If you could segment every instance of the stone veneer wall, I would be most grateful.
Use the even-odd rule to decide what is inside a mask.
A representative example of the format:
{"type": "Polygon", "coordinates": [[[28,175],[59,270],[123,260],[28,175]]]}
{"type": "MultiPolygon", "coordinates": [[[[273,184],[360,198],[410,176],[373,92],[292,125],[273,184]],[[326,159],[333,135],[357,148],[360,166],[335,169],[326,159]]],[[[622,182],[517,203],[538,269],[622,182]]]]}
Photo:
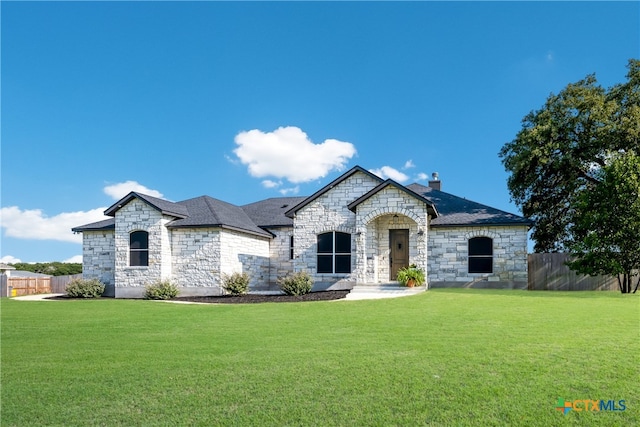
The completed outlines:
{"type": "Polygon", "coordinates": [[[428,268],[431,286],[460,286],[522,288],[526,288],[527,284],[528,255],[527,242],[527,226],[500,226],[486,227],[472,227],[432,228],[430,232],[428,268]],[[489,237],[493,239],[493,274],[477,273],[468,273],[468,239],[479,236],[489,237]]]}
{"type": "Polygon", "coordinates": [[[347,205],[375,187],[379,182],[365,174],[358,172],[338,184],[333,188],[297,212],[294,222],[294,271],[307,271],[314,280],[314,290],[323,289],[352,288],[356,281],[355,266],[355,253],[356,249],[355,232],[355,214],[348,209],[347,205]],[[352,274],[320,274],[316,272],[317,254],[317,235],[328,231],[338,231],[352,234],[352,274]]]}
{"type": "Polygon", "coordinates": [[[230,230],[209,228],[192,228],[184,229],[172,229],[173,267],[174,282],[181,288],[181,295],[218,295],[223,293],[222,284],[223,274],[230,274],[236,272],[247,272],[251,278],[250,287],[255,290],[268,281],[269,275],[269,239],[264,237],[256,236],[230,230]]]}
{"type": "Polygon", "coordinates": [[[107,231],[102,230],[100,231],[83,231],[83,259],[82,266],[84,279],[97,279],[101,282],[106,285],[105,295],[114,296],[115,276],[115,246],[114,231],[109,230],[107,231]]]}
{"type": "Polygon", "coordinates": [[[415,264],[427,272],[427,247],[429,216],[426,205],[396,188],[389,186],[357,206],[357,228],[360,233],[357,251],[358,269],[357,280],[361,283],[382,283],[390,281],[389,234],[389,229],[409,229],[409,264],[415,264]],[[398,219],[393,218],[397,213],[398,219]]]}
{"type": "Polygon", "coordinates": [[[206,228],[179,228],[171,230],[173,282],[181,288],[193,288],[190,293],[204,295],[216,295],[221,293],[220,282],[221,268],[220,270],[221,248],[220,229],[206,228]],[[199,287],[200,292],[196,291],[199,287]]]}
{"type": "Polygon", "coordinates": [[[162,215],[159,211],[139,199],[134,199],[116,212],[115,231],[115,269],[116,297],[141,297],[144,293],[144,286],[159,280],[169,279],[171,275],[171,267],[170,248],[168,244],[170,240],[169,231],[165,225],[174,218],[162,215]],[[145,267],[129,266],[129,236],[132,231],[145,231],[149,232],[149,265],[145,267]]]}
{"type": "Polygon", "coordinates": [[[293,272],[293,261],[290,256],[290,239],[293,234],[293,227],[284,227],[280,228],[267,230],[276,235],[270,242],[270,269],[268,283],[263,284],[266,289],[277,289],[277,279],[290,273],[293,272]]]}
{"type": "Polygon", "coordinates": [[[249,274],[250,278],[250,288],[254,289],[269,281],[269,269],[270,263],[269,254],[269,238],[251,235],[235,231],[222,230],[220,240],[222,273],[226,274],[230,274],[234,272],[244,272],[249,274]]]}

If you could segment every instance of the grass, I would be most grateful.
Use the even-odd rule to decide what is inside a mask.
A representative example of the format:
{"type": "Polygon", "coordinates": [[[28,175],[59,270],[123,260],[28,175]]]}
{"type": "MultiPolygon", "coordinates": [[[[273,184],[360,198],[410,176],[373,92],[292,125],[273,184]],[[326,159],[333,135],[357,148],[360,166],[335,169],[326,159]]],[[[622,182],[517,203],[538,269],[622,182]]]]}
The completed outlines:
{"type": "Polygon", "coordinates": [[[541,426],[558,425],[640,425],[639,396],[640,313],[638,297],[610,292],[542,292],[441,289],[410,297],[380,300],[247,305],[185,305],[146,301],[114,300],[35,302],[3,300],[1,304],[1,420],[3,426],[46,425],[242,425],[381,425],[541,426]],[[569,412],[566,416],[554,409],[558,399],[625,400],[625,412],[569,412]]]}

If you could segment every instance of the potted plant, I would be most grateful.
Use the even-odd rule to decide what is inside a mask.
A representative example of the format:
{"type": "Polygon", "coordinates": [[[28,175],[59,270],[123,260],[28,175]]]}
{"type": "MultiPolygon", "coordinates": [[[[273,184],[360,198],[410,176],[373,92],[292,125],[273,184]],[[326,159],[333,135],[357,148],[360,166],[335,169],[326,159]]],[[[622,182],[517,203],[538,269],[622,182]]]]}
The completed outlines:
{"type": "Polygon", "coordinates": [[[397,280],[404,286],[411,287],[424,285],[425,281],[425,275],[423,270],[419,268],[414,264],[410,265],[410,266],[400,269],[397,274],[397,280]]]}

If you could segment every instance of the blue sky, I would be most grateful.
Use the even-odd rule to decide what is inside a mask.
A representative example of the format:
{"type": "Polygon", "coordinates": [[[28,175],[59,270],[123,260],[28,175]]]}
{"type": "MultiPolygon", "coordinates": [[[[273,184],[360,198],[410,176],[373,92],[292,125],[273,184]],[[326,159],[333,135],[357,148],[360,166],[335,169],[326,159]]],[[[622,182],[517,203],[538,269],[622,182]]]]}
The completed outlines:
{"type": "Polygon", "coordinates": [[[514,138],[526,113],[541,107],[549,94],[592,73],[605,88],[625,80],[627,59],[640,57],[640,2],[519,2],[295,3],[195,2],[1,2],[1,237],[0,258],[5,262],[78,261],[82,242],[69,228],[102,219],[102,212],[131,189],[177,201],[205,194],[237,205],[283,195],[309,195],[356,164],[407,184],[424,180],[438,170],[445,191],[512,212],[519,211],[510,201],[506,183],[507,176],[497,154],[504,143],[514,138]]]}

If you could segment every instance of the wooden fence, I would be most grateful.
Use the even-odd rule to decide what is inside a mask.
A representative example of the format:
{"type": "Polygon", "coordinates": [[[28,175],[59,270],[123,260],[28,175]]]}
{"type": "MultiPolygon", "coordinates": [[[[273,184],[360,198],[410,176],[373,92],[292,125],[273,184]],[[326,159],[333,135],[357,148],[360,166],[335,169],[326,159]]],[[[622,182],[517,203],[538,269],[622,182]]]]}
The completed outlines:
{"type": "Polygon", "coordinates": [[[569,260],[570,256],[564,253],[537,253],[528,255],[528,290],[550,290],[573,291],[600,290],[619,290],[618,280],[614,277],[608,276],[588,276],[580,275],[569,269],[565,263],[569,260]]]}
{"type": "Polygon", "coordinates": [[[64,293],[67,284],[74,279],[82,278],[82,274],[75,275],[44,277],[8,277],[5,275],[0,275],[0,296],[19,296],[49,293],[64,293]]]}

